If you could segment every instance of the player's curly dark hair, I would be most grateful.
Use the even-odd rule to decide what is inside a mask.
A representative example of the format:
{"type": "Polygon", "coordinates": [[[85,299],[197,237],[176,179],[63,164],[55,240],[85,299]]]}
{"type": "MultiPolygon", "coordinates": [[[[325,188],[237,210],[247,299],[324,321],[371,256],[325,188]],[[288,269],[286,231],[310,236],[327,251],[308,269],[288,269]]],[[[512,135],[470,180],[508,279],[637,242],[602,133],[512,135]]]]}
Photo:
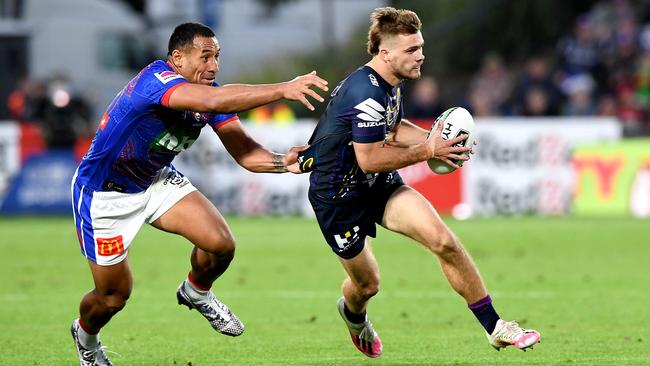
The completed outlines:
{"type": "Polygon", "coordinates": [[[383,37],[388,36],[392,36],[402,34],[413,34],[418,32],[421,28],[421,22],[416,13],[410,10],[402,9],[396,9],[392,7],[384,7],[380,8],[376,8],[371,15],[371,23],[368,35],[367,49],[369,54],[373,55],[377,55],[379,51],[379,46],[383,37]]]}
{"type": "Polygon", "coordinates": [[[195,37],[214,37],[215,33],[208,27],[199,23],[193,23],[184,23],[177,26],[170,37],[168,45],[168,56],[170,56],[175,49],[181,50],[192,45],[195,37]]]}

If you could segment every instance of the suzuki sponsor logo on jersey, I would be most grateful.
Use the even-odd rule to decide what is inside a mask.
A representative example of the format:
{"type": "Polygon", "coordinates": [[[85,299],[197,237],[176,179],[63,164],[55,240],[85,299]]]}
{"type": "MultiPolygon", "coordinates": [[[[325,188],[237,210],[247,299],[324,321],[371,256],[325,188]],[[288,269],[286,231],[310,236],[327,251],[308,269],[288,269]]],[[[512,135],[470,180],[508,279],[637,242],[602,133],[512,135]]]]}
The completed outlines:
{"type": "Polygon", "coordinates": [[[380,126],[385,125],[385,122],[383,121],[379,121],[381,122],[359,122],[357,123],[358,127],[363,128],[367,128],[380,126]]]}
{"type": "Polygon", "coordinates": [[[369,98],[355,106],[354,108],[363,112],[358,114],[356,116],[364,122],[358,122],[358,127],[365,128],[372,127],[381,126],[385,124],[384,116],[385,108],[379,103],[371,98],[369,98]]]}
{"type": "Polygon", "coordinates": [[[154,73],[155,77],[159,80],[164,84],[165,84],[175,79],[183,78],[183,76],[171,71],[164,71],[162,72],[154,73]]]}

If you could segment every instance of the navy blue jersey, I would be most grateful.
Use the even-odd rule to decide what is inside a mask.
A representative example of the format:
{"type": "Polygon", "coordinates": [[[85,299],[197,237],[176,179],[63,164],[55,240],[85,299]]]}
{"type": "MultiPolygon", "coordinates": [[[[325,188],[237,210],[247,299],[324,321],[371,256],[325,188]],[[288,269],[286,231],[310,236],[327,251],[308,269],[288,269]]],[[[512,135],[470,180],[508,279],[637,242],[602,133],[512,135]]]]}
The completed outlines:
{"type": "Polygon", "coordinates": [[[324,200],[345,201],[364,196],[380,174],[366,174],[359,168],[352,143],[371,143],[384,141],[388,133],[394,130],[401,120],[402,116],[401,83],[394,87],[368,66],[363,66],[352,73],[333,90],[330,101],[315,130],[309,141],[310,146],[309,153],[315,160],[310,179],[310,193],[324,200]]]}
{"type": "Polygon", "coordinates": [[[120,91],[104,114],[91,146],[78,168],[77,179],[81,184],[95,191],[114,190],[130,193],[143,191],[151,185],[157,173],[163,168],[170,165],[174,157],[183,150],[188,148],[198,137],[202,128],[208,123],[215,130],[238,117],[234,114],[199,113],[190,111],[177,111],[169,108],[169,98],[174,89],[188,81],[182,76],[174,72],[165,61],[159,60],[147,66],[120,91]]]}

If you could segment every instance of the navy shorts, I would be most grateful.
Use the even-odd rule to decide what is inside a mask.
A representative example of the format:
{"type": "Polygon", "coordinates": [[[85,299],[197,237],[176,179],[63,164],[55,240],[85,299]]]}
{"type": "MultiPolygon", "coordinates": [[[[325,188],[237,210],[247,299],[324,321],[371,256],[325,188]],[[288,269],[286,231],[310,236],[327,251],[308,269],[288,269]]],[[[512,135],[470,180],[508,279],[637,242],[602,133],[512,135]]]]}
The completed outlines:
{"type": "Polygon", "coordinates": [[[321,230],[327,242],[333,251],[341,258],[350,259],[358,255],[364,248],[366,236],[376,237],[376,224],[381,224],[388,199],[404,183],[397,172],[379,174],[375,182],[363,196],[347,201],[326,200],[309,192],[309,199],[317,218],[321,230]]]}

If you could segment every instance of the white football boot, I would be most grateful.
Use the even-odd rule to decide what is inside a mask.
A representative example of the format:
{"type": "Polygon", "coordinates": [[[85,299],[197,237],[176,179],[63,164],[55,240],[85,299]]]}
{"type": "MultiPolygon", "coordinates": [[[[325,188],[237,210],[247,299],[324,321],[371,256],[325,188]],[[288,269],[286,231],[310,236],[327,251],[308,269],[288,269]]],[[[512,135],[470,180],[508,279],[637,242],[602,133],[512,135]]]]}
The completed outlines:
{"type": "Polygon", "coordinates": [[[99,343],[96,348],[90,349],[85,348],[79,341],[79,331],[80,325],[78,319],[75,319],[71,326],[71,332],[77,351],[80,363],[80,366],[115,366],[110,361],[104,352],[105,348],[99,343]]]}
{"type": "Polygon", "coordinates": [[[540,341],[541,335],[538,331],[530,329],[524,329],[519,326],[517,322],[513,321],[509,322],[499,319],[492,334],[486,334],[491,345],[498,351],[501,349],[511,345],[524,351],[529,348],[531,348],[540,341]]]}
{"type": "Polygon", "coordinates": [[[182,282],[177,291],[177,296],[178,304],[187,306],[190,310],[195,309],[208,320],[212,327],[217,331],[225,335],[232,336],[238,336],[242,334],[244,330],[244,326],[238,318],[230,311],[228,307],[217,299],[212,291],[208,291],[206,300],[193,301],[184,288],[186,280],[182,282]]]}

